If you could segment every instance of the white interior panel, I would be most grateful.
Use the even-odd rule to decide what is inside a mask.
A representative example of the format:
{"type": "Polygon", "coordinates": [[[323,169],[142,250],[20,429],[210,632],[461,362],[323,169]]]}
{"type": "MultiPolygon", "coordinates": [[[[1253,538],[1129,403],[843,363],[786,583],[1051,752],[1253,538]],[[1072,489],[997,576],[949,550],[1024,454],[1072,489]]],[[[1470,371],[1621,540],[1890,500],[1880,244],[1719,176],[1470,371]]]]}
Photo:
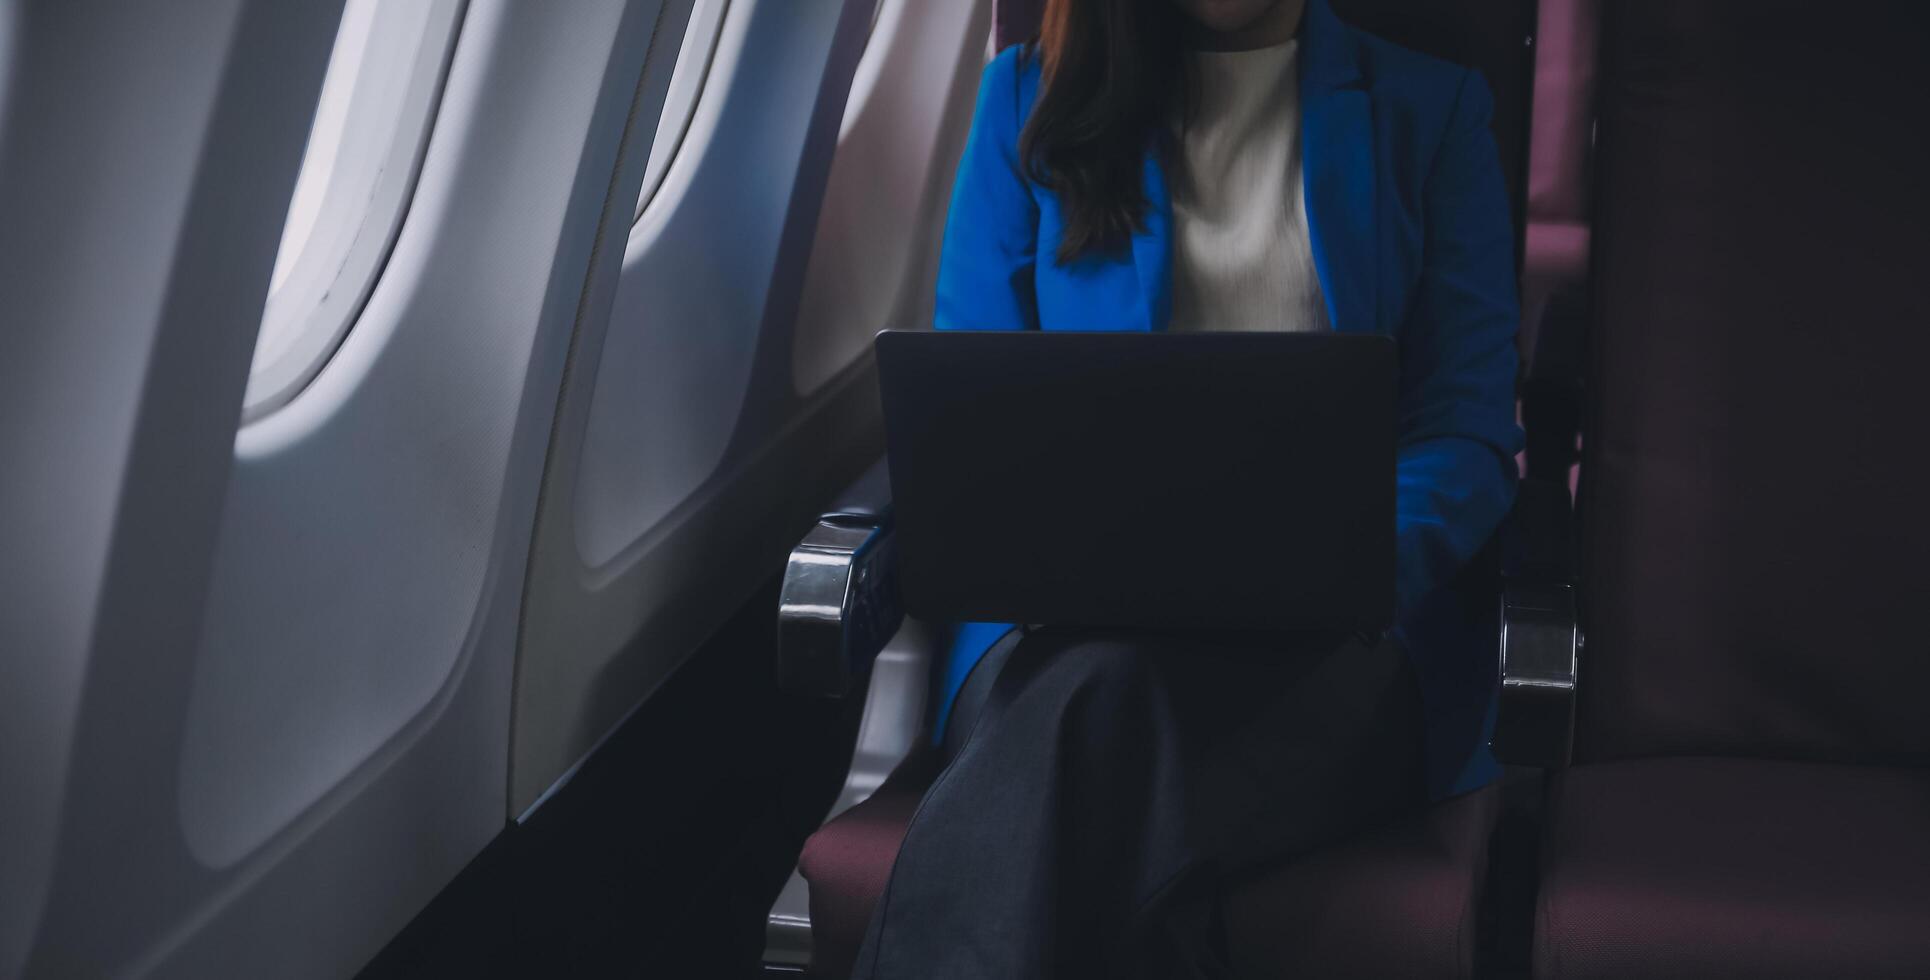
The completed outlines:
{"type": "Polygon", "coordinates": [[[128,919],[115,894],[91,904],[84,883],[138,874],[148,863],[120,864],[126,845],[90,849],[111,835],[178,855],[164,779],[147,779],[148,747],[179,716],[180,676],[190,659],[241,392],[285,203],[341,4],[317,2],[275,17],[262,0],[199,0],[111,9],[45,1],[0,5],[8,48],[0,67],[0,305],[8,351],[0,363],[0,595],[0,801],[0,976],[92,976],[154,928],[157,908],[128,919]],[[152,794],[146,810],[121,797],[152,794]]]}
{"type": "Polygon", "coordinates": [[[518,380],[506,376],[524,361],[548,266],[532,262],[493,283],[512,306],[487,319],[433,291],[429,272],[437,233],[495,216],[494,208],[464,214],[446,155],[414,201],[418,215],[353,333],[304,397],[239,432],[179,767],[181,831],[197,859],[212,867],[228,867],[284,828],[416,716],[451,678],[479,609],[503,487],[518,380]]]}
{"type": "Polygon", "coordinates": [[[931,321],[932,285],[957,157],[969,128],[991,14],[992,0],[935,4],[906,0],[885,0],[859,72],[824,201],[798,315],[793,361],[793,384],[801,396],[813,394],[866,355],[877,330],[925,326],[931,321]]]}
{"type": "Polygon", "coordinates": [[[652,121],[633,121],[662,88],[640,85],[659,0],[572,0],[567,18],[546,4],[470,2],[413,204],[366,311],[315,380],[283,408],[236,431],[278,235],[341,5],[237,0],[114,6],[112,19],[46,0],[35,17],[37,58],[9,89],[0,151],[0,239],[15,256],[28,229],[47,258],[5,288],[32,327],[21,361],[0,360],[5,464],[35,481],[4,484],[4,648],[46,651],[0,687],[0,793],[38,808],[0,807],[0,976],[349,976],[501,829],[505,809],[511,676],[536,501],[569,338],[584,309],[609,307],[652,121]],[[64,412],[42,423],[10,403],[23,390],[34,412],[64,412]],[[66,575],[40,600],[27,582],[66,575]]]}
{"type": "MultiPolygon", "coordinates": [[[[0,4],[0,113],[4,113],[7,103],[8,83],[12,73],[14,59],[12,50],[16,31],[15,22],[18,16],[18,4],[11,1],[0,4]]],[[[0,125],[0,139],[4,139],[5,127],[0,125]]]]}
{"type": "Polygon", "coordinates": [[[580,332],[573,352],[543,495],[517,680],[512,812],[523,813],[777,568],[802,512],[853,466],[854,452],[832,441],[875,446],[875,399],[860,391],[806,406],[793,397],[788,380],[789,341],[806,257],[848,92],[873,11],[872,1],[731,0],[694,116],[654,198],[634,229],[606,329],[580,332]]]}
{"type": "MultiPolygon", "coordinates": [[[[235,349],[250,343],[270,263],[247,258],[248,247],[272,250],[274,219],[257,219],[241,209],[287,199],[300,149],[300,127],[268,127],[255,145],[258,178],[232,188],[238,207],[206,218],[202,230],[234,236],[229,258],[263,277],[260,291],[182,298],[178,289],[211,284],[183,266],[192,199],[234,162],[236,133],[214,119],[226,68],[243,40],[285,46],[279,79],[257,78],[262,107],[295,110],[319,88],[328,37],[305,46],[298,32],[240,32],[248,5],[238,0],[204,0],[91,15],[53,3],[0,3],[0,266],[0,319],[8,353],[0,358],[0,603],[0,884],[0,977],[22,976],[60,912],[54,898],[71,785],[92,781],[80,765],[83,719],[100,723],[87,691],[111,617],[109,594],[127,595],[111,579],[160,581],[160,601],[196,594],[206,572],[207,548],[172,555],[165,580],[150,556],[133,554],[115,536],[128,500],[152,494],[153,466],[137,471],[136,452],[181,454],[176,492],[149,498],[146,525],[205,530],[219,505],[205,494],[222,480],[231,429],[140,430],[143,413],[207,411],[240,383],[235,349]],[[199,392],[146,382],[164,359],[209,354],[199,392]],[[181,337],[181,316],[204,317],[199,337],[181,337]]],[[[192,618],[146,637],[153,658],[178,658],[191,642],[192,618]]],[[[305,27],[333,36],[328,4],[316,3],[305,27]]]]}
{"type": "Polygon", "coordinates": [[[697,111],[655,201],[633,229],[621,284],[596,375],[577,491],[576,538],[585,565],[600,569],[632,546],[715,471],[743,409],[759,332],[769,307],[784,229],[796,223],[795,208],[813,210],[821,187],[799,185],[811,172],[803,155],[828,83],[842,107],[850,76],[828,77],[842,4],[801,5],[780,0],[741,0],[731,5],[697,111]]]}

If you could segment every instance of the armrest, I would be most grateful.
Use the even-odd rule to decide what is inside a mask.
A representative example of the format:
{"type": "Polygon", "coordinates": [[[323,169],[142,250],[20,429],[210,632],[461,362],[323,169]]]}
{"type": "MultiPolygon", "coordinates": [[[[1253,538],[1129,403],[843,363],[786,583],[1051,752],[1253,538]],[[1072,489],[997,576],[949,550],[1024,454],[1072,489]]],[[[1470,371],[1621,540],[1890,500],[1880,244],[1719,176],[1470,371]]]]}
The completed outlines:
{"type": "Polygon", "coordinates": [[[1526,364],[1521,392],[1521,409],[1526,438],[1527,473],[1531,478],[1565,482],[1571,466],[1578,461],[1577,435],[1581,431],[1587,327],[1591,310],[1589,294],[1584,286],[1572,286],[1553,295],[1544,309],[1531,360],[1526,364]]]}
{"type": "Polygon", "coordinates": [[[844,492],[791,552],[781,586],[779,607],[778,681],[781,689],[826,697],[844,697],[867,672],[878,653],[904,619],[897,589],[895,554],[891,532],[889,478],[882,460],[844,492]]]}
{"type": "Polygon", "coordinates": [[[1522,482],[1516,504],[1503,533],[1503,572],[1499,653],[1501,683],[1492,748],[1500,762],[1546,768],[1566,766],[1571,753],[1578,665],[1584,638],[1578,625],[1571,503],[1565,485],[1532,479],[1522,482]]]}
{"type": "Polygon", "coordinates": [[[892,515],[892,502],[889,472],[885,460],[881,459],[868,468],[859,478],[836,497],[831,507],[826,510],[819,521],[844,526],[865,526],[872,527],[889,526],[892,515]]]}

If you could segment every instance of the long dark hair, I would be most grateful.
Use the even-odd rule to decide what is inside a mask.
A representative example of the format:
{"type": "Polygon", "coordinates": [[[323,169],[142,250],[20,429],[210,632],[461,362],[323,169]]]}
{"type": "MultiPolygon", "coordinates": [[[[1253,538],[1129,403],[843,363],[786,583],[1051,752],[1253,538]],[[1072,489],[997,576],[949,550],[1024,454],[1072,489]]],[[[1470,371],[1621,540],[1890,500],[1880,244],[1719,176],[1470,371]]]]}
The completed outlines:
{"type": "Polygon", "coordinates": [[[1047,0],[1039,37],[1024,54],[1042,59],[1040,91],[1020,139],[1020,156],[1027,175],[1060,196],[1066,224],[1056,255],[1060,263],[1124,247],[1133,233],[1144,229],[1148,206],[1142,168],[1145,152],[1169,150],[1166,123],[1186,106],[1187,81],[1183,58],[1184,15],[1172,0],[1047,0]]]}

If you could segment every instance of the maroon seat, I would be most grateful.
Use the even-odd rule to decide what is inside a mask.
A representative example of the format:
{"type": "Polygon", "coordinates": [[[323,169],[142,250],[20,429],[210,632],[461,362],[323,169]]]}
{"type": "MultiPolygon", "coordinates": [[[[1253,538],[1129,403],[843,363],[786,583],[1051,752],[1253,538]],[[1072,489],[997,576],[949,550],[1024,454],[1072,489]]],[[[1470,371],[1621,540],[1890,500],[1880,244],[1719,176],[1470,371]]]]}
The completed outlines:
{"type": "MultiPolygon", "coordinates": [[[[1227,896],[1227,927],[1235,960],[1244,977],[1467,977],[1473,972],[1476,906],[1500,793],[1491,787],[1444,803],[1344,844],[1308,855],[1254,877],[1227,896]]],[[[905,764],[871,797],[827,824],[807,844],[799,868],[811,886],[811,914],[816,945],[812,973],[827,978],[847,975],[915,808],[933,773],[927,758],[905,764]]]]}
{"type": "Polygon", "coordinates": [[[1733,759],[1685,758],[1595,765],[1574,771],[1562,783],[1559,802],[1565,817],[1553,827],[1548,849],[1563,857],[1546,872],[1543,888],[1560,897],[1540,909],[1539,930],[1561,939],[1538,950],[1537,974],[1564,977],[1718,977],[1785,978],[1930,976],[1930,771],[1733,759]]]}
{"type": "Polygon", "coordinates": [[[810,837],[800,857],[799,870],[810,886],[810,910],[813,939],[812,974],[826,979],[848,976],[870,919],[920,800],[935,774],[934,754],[920,751],[905,760],[872,795],[832,820],[810,837]]]}
{"type": "Polygon", "coordinates": [[[1930,428],[1921,382],[1930,347],[1930,199],[1921,180],[1930,163],[1921,123],[1930,14],[1921,4],[1862,0],[1823,7],[1796,0],[1618,0],[1605,6],[1589,427],[1581,488],[1585,626],[1575,767],[1560,775],[1544,853],[1534,958],[1539,977],[1930,976],[1930,782],[1930,657],[1923,656],[1921,607],[1930,590],[1930,523],[1923,517],[1930,428]]]}
{"type": "Polygon", "coordinates": [[[1487,862],[1488,845],[1501,797],[1500,787],[1490,787],[1441,804],[1394,825],[1298,859],[1231,893],[1226,906],[1227,929],[1235,964],[1243,977],[1319,978],[1468,977],[1474,972],[1477,906],[1487,862]]]}

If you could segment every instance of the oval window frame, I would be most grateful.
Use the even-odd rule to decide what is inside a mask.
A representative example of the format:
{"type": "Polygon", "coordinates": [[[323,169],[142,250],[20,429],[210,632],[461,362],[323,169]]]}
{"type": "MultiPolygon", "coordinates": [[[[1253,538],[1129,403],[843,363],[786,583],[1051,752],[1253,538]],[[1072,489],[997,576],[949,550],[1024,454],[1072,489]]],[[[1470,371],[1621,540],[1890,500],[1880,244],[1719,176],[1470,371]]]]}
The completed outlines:
{"type": "MultiPolygon", "coordinates": [[[[361,56],[344,112],[344,129],[307,233],[290,240],[286,224],[281,249],[300,248],[292,257],[276,256],[287,272],[267,296],[242,412],[242,424],[254,422],[291,402],[319,375],[359,318],[384,271],[412,201],[468,0],[413,0],[403,3],[375,1],[365,43],[410,46],[406,35],[398,42],[398,26],[406,32],[409,17],[421,17],[410,58],[377,59],[361,56]],[[386,126],[356,128],[356,119],[393,120],[386,126]]],[[[327,109],[318,99],[317,116],[327,109]]],[[[312,164],[304,152],[304,171],[312,164]]]]}
{"type": "Polygon", "coordinates": [[[709,76],[716,59],[731,0],[694,0],[665,97],[664,105],[646,164],[632,225],[640,222],[656,201],[673,163],[682,152],[708,85],[709,76]],[[690,60],[695,53],[698,60],[690,60]]]}

